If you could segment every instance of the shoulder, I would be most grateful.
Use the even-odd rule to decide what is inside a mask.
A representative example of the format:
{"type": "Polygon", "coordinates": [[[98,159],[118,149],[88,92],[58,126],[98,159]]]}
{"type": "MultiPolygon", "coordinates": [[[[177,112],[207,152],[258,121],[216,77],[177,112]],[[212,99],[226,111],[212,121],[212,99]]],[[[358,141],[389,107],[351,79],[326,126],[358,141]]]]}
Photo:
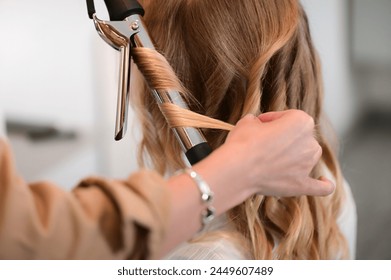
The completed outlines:
{"type": "Polygon", "coordinates": [[[209,224],[203,233],[192,241],[186,242],[177,247],[166,256],[166,259],[177,260],[243,260],[252,258],[247,252],[243,244],[243,240],[240,239],[226,219],[225,215],[222,215],[209,224]]]}
{"type": "Polygon", "coordinates": [[[344,202],[341,209],[337,222],[341,231],[344,235],[349,244],[350,258],[353,259],[355,258],[356,250],[357,225],[357,214],[356,205],[352,193],[349,183],[344,178],[343,185],[345,193],[344,202]]]}
{"type": "MultiPolygon", "coordinates": [[[[355,258],[356,245],[357,227],[357,213],[356,206],[352,192],[351,187],[346,179],[347,178],[343,178],[342,186],[344,191],[344,195],[343,200],[337,221],[337,223],[342,233],[345,237],[348,242],[350,254],[350,258],[355,258]]],[[[335,179],[329,169],[324,165],[323,167],[326,177],[334,181],[335,184],[335,179]]]]}
{"type": "Polygon", "coordinates": [[[247,259],[244,252],[230,240],[223,238],[218,238],[211,240],[205,240],[193,242],[187,242],[181,245],[173,251],[166,256],[166,259],[177,260],[240,260],[247,259]]]}

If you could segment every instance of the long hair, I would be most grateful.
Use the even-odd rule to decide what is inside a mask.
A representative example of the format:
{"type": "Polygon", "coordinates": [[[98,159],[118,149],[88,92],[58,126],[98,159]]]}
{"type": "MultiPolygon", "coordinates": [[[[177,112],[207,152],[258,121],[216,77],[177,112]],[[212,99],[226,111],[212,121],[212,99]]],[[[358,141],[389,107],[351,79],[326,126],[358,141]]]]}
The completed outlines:
{"type": "MultiPolygon", "coordinates": [[[[310,175],[316,178],[323,174],[321,164],[325,164],[335,177],[337,187],[333,195],[326,197],[316,197],[306,196],[283,198],[255,195],[228,212],[228,217],[255,259],[326,259],[347,257],[347,244],[336,223],[343,195],[341,174],[336,157],[320,127],[322,116],[322,84],[320,64],[310,36],[307,18],[298,0],[161,0],[143,2],[146,9],[145,22],[159,52],[137,49],[133,53],[135,62],[144,76],[155,89],[175,89],[181,92],[193,112],[233,125],[243,116],[249,113],[255,114],[292,108],[306,111],[315,121],[315,133],[323,151],[321,160],[310,175]]],[[[159,108],[146,84],[142,83],[138,93],[133,96],[136,111],[141,122],[143,137],[141,142],[139,159],[142,164],[147,159],[162,175],[184,167],[180,149],[170,128],[174,123],[165,120],[181,118],[171,116],[168,108],[159,108]]],[[[199,127],[213,128],[203,130],[207,140],[213,149],[224,143],[227,132],[216,129],[220,125],[210,126],[201,123],[199,127]]],[[[196,125],[198,117],[190,114],[191,125],[196,125]]]]}

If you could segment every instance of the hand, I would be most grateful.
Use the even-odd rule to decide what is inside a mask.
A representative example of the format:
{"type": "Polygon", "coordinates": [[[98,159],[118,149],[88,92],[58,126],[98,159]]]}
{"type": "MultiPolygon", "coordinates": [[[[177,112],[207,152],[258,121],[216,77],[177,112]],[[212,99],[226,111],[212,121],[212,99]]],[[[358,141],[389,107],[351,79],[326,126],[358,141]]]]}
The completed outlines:
{"type": "Polygon", "coordinates": [[[314,120],[303,111],[295,110],[287,111],[265,113],[257,117],[249,115],[240,120],[229,135],[226,142],[222,147],[236,162],[226,160],[227,164],[235,165],[236,170],[232,168],[229,174],[238,176],[240,185],[251,188],[254,193],[273,196],[290,196],[309,195],[322,196],[331,194],[335,188],[332,182],[323,177],[318,180],[309,177],[310,172],[320,159],[322,150],[314,136],[314,120]]]}

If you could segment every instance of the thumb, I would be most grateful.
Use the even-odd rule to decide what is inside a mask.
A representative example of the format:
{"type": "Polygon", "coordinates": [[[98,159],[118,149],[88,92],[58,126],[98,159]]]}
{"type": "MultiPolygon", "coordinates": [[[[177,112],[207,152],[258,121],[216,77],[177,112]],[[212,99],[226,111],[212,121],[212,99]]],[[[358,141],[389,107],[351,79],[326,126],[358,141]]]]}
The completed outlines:
{"type": "Polygon", "coordinates": [[[334,183],[328,179],[323,176],[321,176],[318,180],[310,178],[309,177],[308,186],[307,184],[308,188],[309,189],[305,190],[305,195],[316,196],[326,196],[332,194],[336,188],[334,183]]]}
{"type": "Polygon", "coordinates": [[[272,111],[274,112],[269,112],[261,114],[258,117],[261,122],[270,122],[280,118],[288,112],[286,111],[272,111]]]}

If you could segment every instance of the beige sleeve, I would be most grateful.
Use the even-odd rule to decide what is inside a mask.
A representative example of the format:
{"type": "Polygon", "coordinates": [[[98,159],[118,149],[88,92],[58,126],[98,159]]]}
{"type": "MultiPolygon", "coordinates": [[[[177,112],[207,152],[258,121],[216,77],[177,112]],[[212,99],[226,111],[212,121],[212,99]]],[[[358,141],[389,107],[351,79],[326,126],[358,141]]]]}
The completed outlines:
{"type": "Polygon", "coordinates": [[[166,232],[169,212],[169,194],[162,177],[151,171],[141,171],[122,181],[95,177],[85,179],[71,192],[67,192],[48,182],[41,182],[33,184],[28,184],[16,174],[9,147],[4,140],[0,140],[0,259],[139,259],[154,258],[158,251],[166,232]]]}

